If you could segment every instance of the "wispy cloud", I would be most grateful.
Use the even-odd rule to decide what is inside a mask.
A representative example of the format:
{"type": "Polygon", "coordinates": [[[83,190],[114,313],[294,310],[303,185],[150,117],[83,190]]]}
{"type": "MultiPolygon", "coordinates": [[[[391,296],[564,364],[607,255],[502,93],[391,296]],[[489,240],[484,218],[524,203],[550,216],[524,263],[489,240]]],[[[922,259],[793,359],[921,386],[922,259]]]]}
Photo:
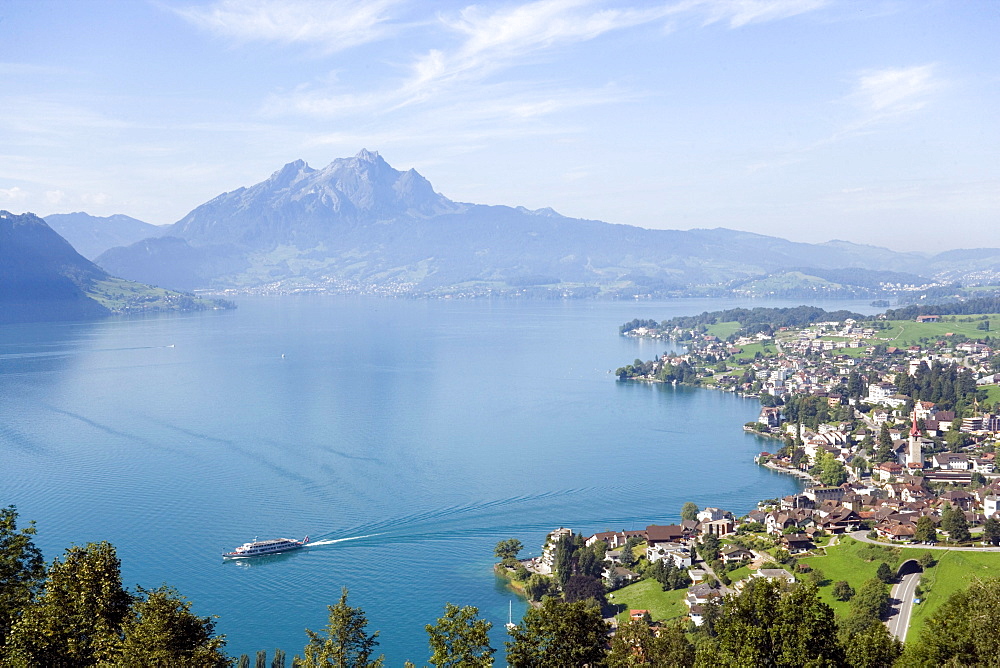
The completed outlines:
{"type": "Polygon", "coordinates": [[[709,17],[706,23],[725,22],[732,28],[737,28],[750,24],[784,19],[820,9],[830,4],[830,0],[707,0],[703,2],[691,2],[690,7],[706,9],[709,17]]]}
{"type": "Polygon", "coordinates": [[[932,98],[933,93],[947,85],[937,74],[934,63],[907,67],[890,67],[866,70],[855,75],[852,91],[845,97],[837,101],[842,104],[846,102],[855,109],[851,118],[830,134],[809,144],[774,155],[765,160],[748,165],[747,170],[753,172],[784,167],[802,162],[808,155],[849,138],[876,132],[892,123],[923,109],[932,98]]]}
{"type": "Polygon", "coordinates": [[[864,72],[860,74],[851,98],[857,105],[869,112],[881,115],[916,111],[925,105],[929,94],[940,86],[941,82],[936,79],[933,64],[900,68],[892,67],[864,72]]]}
{"type": "Polygon", "coordinates": [[[403,75],[389,86],[363,91],[340,91],[337,84],[307,84],[288,92],[273,95],[265,104],[265,112],[271,114],[291,113],[328,118],[369,111],[384,112],[447,97],[452,93],[464,96],[472,84],[483,86],[501,72],[526,63],[532,63],[555,57],[561,48],[593,40],[611,32],[684,18],[704,24],[724,22],[734,29],[752,23],[783,19],[824,7],[829,0],[685,0],[632,7],[608,5],[597,0],[536,0],[498,8],[472,5],[458,12],[440,13],[434,23],[443,33],[438,45],[415,56],[402,67],[403,75]]]}
{"type": "Polygon", "coordinates": [[[208,6],[179,8],[172,10],[197,27],[240,42],[263,41],[317,45],[325,52],[338,51],[381,39],[387,35],[391,8],[399,4],[399,0],[367,0],[360,2],[345,0],[217,0],[208,6]]]}

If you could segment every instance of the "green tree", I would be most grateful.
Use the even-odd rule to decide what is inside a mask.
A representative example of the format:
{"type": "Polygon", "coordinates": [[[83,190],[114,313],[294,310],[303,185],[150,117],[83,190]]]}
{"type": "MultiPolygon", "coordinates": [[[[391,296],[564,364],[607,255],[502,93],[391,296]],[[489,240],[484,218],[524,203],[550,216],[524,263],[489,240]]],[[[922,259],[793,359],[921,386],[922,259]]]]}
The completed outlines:
{"type": "Polygon", "coordinates": [[[968,522],[963,511],[959,508],[952,508],[947,504],[942,512],[941,528],[948,532],[950,541],[959,543],[971,541],[971,537],[968,526],[968,522]]]}
{"type": "Polygon", "coordinates": [[[847,581],[838,581],[833,585],[832,594],[836,600],[845,602],[850,600],[854,596],[855,591],[847,581]]]}
{"type": "Polygon", "coordinates": [[[286,660],[286,655],[284,651],[279,648],[275,648],[271,663],[271,668],[285,668],[286,660]]]}
{"type": "Polygon", "coordinates": [[[640,542],[638,538],[631,536],[626,539],[626,541],[621,549],[619,558],[623,567],[627,568],[631,568],[635,566],[637,561],[633,549],[640,542]]]}
{"type": "Polygon", "coordinates": [[[605,661],[606,668],[631,668],[641,666],[666,666],[682,668],[693,666],[695,658],[695,649],[682,629],[674,623],[660,628],[659,636],[655,636],[645,620],[630,620],[620,625],[612,641],[610,650],[605,661]]]}
{"type": "Polygon", "coordinates": [[[697,515],[699,511],[699,507],[694,502],[688,501],[683,504],[680,515],[682,520],[694,521],[697,519],[697,515]]]}
{"type": "Polygon", "coordinates": [[[738,596],[727,596],[714,623],[716,638],[713,664],[725,666],[832,666],[843,665],[843,652],[836,640],[837,626],[832,609],[819,600],[816,588],[810,585],[797,585],[786,591],[779,582],[754,578],[738,596]]]}
{"type": "Polygon", "coordinates": [[[864,582],[851,601],[850,614],[844,622],[845,630],[849,635],[860,633],[873,625],[879,625],[889,609],[889,594],[886,584],[877,578],[872,578],[864,582]]]}
{"type": "Polygon", "coordinates": [[[847,480],[846,467],[830,453],[822,449],[818,454],[816,467],[818,470],[818,478],[823,485],[834,487],[841,485],[847,480]]]}
{"type": "Polygon", "coordinates": [[[33,537],[36,533],[34,522],[30,522],[27,527],[17,528],[17,511],[13,505],[0,509],[0,649],[4,646],[11,627],[26,607],[33,602],[40,591],[45,577],[45,568],[41,551],[33,544],[33,537]]]}
{"type": "Polygon", "coordinates": [[[369,636],[366,632],[367,619],[362,609],[347,605],[348,589],[343,587],[341,598],[335,606],[329,606],[329,621],[322,634],[306,629],[309,641],[304,650],[304,658],[295,657],[295,665],[310,668],[330,667],[335,668],[378,668],[383,665],[384,657],[370,659],[375,647],[379,644],[377,640],[378,631],[369,636]]]}
{"type": "Polygon", "coordinates": [[[508,663],[513,668],[567,668],[575,666],[597,665],[603,660],[608,626],[602,618],[600,609],[592,603],[585,601],[566,603],[553,598],[546,598],[541,607],[529,609],[520,625],[513,628],[510,632],[512,640],[506,642],[508,663]]]}
{"type": "Polygon", "coordinates": [[[530,600],[535,601],[540,601],[545,596],[551,593],[556,589],[555,584],[551,578],[535,573],[530,576],[525,585],[525,589],[530,600]]]}
{"type": "Polygon", "coordinates": [[[582,575],[574,575],[569,578],[563,588],[564,598],[567,602],[592,599],[602,606],[605,602],[605,588],[601,578],[582,575]]]}
{"type": "MultiPolygon", "coordinates": [[[[120,664],[133,666],[174,665],[229,666],[229,661],[223,651],[225,636],[214,636],[214,620],[210,617],[198,617],[190,611],[191,604],[170,587],[165,586],[148,591],[140,587],[131,608],[129,616],[122,625],[123,637],[118,653],[120,664]]],[[[258,653],[258,665],[262,661],[258,653]]]]}
{"type": "Polygon", "coordinates": [[[877,440],[877,448],[874,457],[876,463],[882,463],[894,460],[893,449],[893,443],[887,423],[883,423],[880,428],[879,434],[877,440]]]}
{"type": "Polygon", "coordinates": [[[937,531],[933,519],[929,516],[920,516],[917,522],[914,536],[916,540],[923,542],[937,542],[937,531]]]}
{"type": "Polygon", "coordinates": [[[256,653],[255,664],[255,668],[267,668],[266,661],[266,650],[260,650],[256,653]]]}
{"type": "Polygon", "coordinates": [[[882,582],[888,584],[894,579],[894,574],[886,562],[881,562],[878,567],[876,573],[876,577],[882,582]]]}
{"type": "Polygon", "coordinates": [[[719,558],[720,540],[713,534],[707,534],[702,537],[697,549],[698,553],[704,561],[710,563],[719,558]]]}
{"type": "Polygon", "coordinates": [[[991,545],[995,545],[1000,544],[1000,520],[991,517],[986,520],[984,524],[983,535],[983,541],[991,545]]]}
{"type": "Polygon", "coordinates": [[[523,549],[523,545],[521,541],[515,538],[505,540],[501,540],[496,544],[494,554],[498,558],[504,563],[515,560],[519,552],[523,549]]]}
{"type": "Polygon", "coordinates": [[[492,624],[488,621],[478,618],[478,608],[471,606],[459,607],[446,602],[444,616],[438,619],[435,625],[426,625],[431,653],[429,661],[432,665],[459,668],[485,668],[493,665],[493,655],[496,651],[490,646],[489,635],[492,624]]]}
{"type": "Polygon", "coordinates": [[[873,624],[856,633],[843,636],[842,644],[844,648],[847,665],[853,668],[891,668],[902,653],[902,644],[890,634],[885,624],[873,624]]]}
{"type": "Polygon", "coordinates": [[[12,627],[8,639],[8,659],[15,665],[89,665],[115,662],[121,639],[121,628],[128,615],[132,599],[122,587],[119,561],[113,546],[105,542],[70,547],[61,561],[57,558],[49,568],[43,594],[32,604],[27,607],[12,627]]]}

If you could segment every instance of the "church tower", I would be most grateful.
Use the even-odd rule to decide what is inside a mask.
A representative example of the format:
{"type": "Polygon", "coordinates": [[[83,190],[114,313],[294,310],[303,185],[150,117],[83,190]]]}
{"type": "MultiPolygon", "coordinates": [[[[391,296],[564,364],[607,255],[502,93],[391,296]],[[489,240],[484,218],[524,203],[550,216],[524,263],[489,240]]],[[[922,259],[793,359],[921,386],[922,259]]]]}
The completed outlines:
{"type": "Polygon", "coordinates": [[[922,445],[920,439],[920,432],[917,426],[916,410],[913,411],[912,418],[912,425],[909,434],[909,443],[906,461],[907,465],[916,464],[919,468],[923,468],[922,445]]]}

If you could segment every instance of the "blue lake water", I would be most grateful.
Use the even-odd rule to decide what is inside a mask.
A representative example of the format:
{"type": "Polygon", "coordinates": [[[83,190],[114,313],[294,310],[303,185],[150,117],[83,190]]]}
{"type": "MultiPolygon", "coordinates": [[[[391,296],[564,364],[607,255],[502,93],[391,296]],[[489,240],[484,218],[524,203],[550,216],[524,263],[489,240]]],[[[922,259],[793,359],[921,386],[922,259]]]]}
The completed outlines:
{"type": "MultiPolygon", "coordinates": [[[[38,543],[49,561],[72,543],[107,540],[117,545],[126,586],[171,584],[192,600],[198,614],[215,614],[232,654],[281,647],[291,656],[305,645],[304,628],[321,629],[343,586],[350,590],[349,603],[364,608],[390,665],[427,661],[426,625],[440,616],[445,602],[474,605],[495,624],[494,645],[501,649],[510,600],[518,617],[525,607],[491,575],[492,549],[498,540],[517,536],[536,555],[547,532],[561,525],[584,533],[675,521],[685,500],[747,513],[759,499],[791,493],[796,482],[753,465],[752,457],[763,445],[740,428],[759,411],[758,403],[721,392],[617,382],[610,371],[637,358],[650,359],[666,344],[617,336],[618,325],[635,317],[659,319],[738,305],[718,300],[632,302],[407,301],[306,297],[241,299],[236,311],[53,325],[0,327],[0,505],[16,504],[23,521],[38,520],[38,543]],[[300,552],[249,564],[224,563],[219,554],[255,537],[306,536],[323,543],[300,552]]],[[[871,311],[865,304],[838,302],[832,306],[871,311]]]]}

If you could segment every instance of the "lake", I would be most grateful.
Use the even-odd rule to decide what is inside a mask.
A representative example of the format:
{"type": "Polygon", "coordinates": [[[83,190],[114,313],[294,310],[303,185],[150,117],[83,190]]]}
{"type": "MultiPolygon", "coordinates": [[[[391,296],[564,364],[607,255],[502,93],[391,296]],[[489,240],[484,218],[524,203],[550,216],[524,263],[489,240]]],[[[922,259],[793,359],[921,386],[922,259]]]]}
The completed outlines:
{"type": "MultiPolygon", "coordinates": [[[[117,547],[126,586],[172,584],[204,615],[215,614],[232,654],[282,647],[290,657],[305,645],[304,627],[320,630],[344,586],[350,590],[349,603],[364,608],[390,665],[427,661],[426,625],[442,615],[444,602],[476,606],[494,625],[494,646],[501,650],[510,600],[518,617],[526,607],[491,574],[494,544],[513,536],[526,543],[525,556],[538,554],[546,532],[563,525],[585,533],[676,521],[685,500],[746,514],[759,499],[792,493],[797,482],[752,464],[763,443],[740,429],[760,411],[757,402],[718,391],[617,382],[614,368],[661,353],[667,344],[618,336],[617,326],[636,317],[661,319],[748,303],[697,299],[665,302],[387,300],[340,297],[241,298],[235,311],[0,328],[0,505],[16,504],[22,521],[38,520],[37,543],[50,561],[72,543],[107,540],[117,547]],[[319,544],[296,553],[249,563],[222,562],[220,554],[254,538],[308,536],[319,544]]],[[[838,302],[830,307],[872,311],[861,303],[838,302]]]]}

